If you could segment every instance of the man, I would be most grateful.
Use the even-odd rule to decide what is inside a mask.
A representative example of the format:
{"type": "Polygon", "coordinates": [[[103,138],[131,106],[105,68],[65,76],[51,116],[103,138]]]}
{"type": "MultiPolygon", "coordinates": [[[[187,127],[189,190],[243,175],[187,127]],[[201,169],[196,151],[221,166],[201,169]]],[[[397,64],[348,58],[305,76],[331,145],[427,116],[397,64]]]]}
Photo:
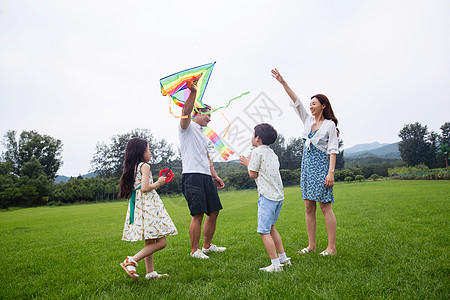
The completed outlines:
{"type": "MultiPolygon", "coordinates": [[[[202,114],[194,111],[194,120],[191,122],[191,114],[193,109],[197,91],[196,85],[193,81],[189,81],[187,85],[191,92],[183,107],[179,130],[179,136],[181,148],[182,170],[182,190],[188,204],[192,218],[189,229],[190,240],[191,244],[191,256],[195,258],[206,259],[210,258],[205,254],[213,252],[221,252],[227,249],[224,247],[219,247],[211,243],[215,231],[217,218],[220,210],[222,206],[218,195],[217,188],[223,188],[224,184],[222,180],[217,174],[207,151],[208,139],[203,133],[202,127],[207,125],[211,119],[210,114],[202,114]],[[199,243],[201,232],[201,226],[204,214],[207,215],[203,226],[204,238],[202,250],[199,249],[199,243]]],[[[211,109],[207,107],[198,110],[203,112],[207,112],[211,109]]]]}

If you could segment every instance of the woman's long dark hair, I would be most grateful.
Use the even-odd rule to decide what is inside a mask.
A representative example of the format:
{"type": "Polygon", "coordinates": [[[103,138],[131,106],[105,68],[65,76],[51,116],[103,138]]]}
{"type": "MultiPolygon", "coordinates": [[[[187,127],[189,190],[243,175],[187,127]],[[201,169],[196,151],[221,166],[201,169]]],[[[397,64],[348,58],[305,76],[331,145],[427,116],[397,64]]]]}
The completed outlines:
{"type": "Polygon", "coordinates": [[[126,147],[124,159],[124,169],[120,179],[120,188],[119,197],[129,199],[134,188],[135,177],[138,166],[140,162],[145,162],[144,156],[144,152],[146,151],[148,143],[146,140],[138,137],[136,137],[129,140],[126,147]]]}
{"type": "Polygon", "coordinates": [[[327,119],[331,120],[335,123],[338,136],[339,136],[339,129],[337,128],[338,124],[338,121],[334,114],[333,110],[332,109],[331,104],[329,100],[325,95],[321,94],[317,94],[313,96],[312,95],[311,100],[314,98],[318,99],[321,104],[326,106],[324,107],[323,114],[324,118],[327,119]]]}

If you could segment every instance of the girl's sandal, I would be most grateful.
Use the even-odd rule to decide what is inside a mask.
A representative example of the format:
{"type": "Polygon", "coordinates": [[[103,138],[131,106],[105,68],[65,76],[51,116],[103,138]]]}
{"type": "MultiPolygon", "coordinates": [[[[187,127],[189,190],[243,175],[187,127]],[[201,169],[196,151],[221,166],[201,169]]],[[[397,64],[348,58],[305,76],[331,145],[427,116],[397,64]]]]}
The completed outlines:
{"type": "Polygon", "coordinates": [[[160,278],[166,277],[170,277],[169,276],[168,274],[159,274],[155,271],[146,274],[145,277],[148,280],[160,278]]]}
{"type": "Polygon", "coordinates": [[[127,256],[123,263],[120,264],[121,267],[126,271],[129,276],[136,280],[138,280],[139,275],[136,272],[136,268],[138,265],[138,264],[132,257],[128,256],[127,256]]]}

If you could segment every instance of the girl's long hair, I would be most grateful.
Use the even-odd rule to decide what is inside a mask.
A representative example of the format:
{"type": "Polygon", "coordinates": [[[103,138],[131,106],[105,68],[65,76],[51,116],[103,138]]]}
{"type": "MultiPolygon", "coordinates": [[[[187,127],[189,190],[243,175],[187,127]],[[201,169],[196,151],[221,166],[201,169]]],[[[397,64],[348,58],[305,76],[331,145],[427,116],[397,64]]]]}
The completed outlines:
{"type": "Polygon", "coordinates": [[[136,137],[129,140],[126,147],[124,159],[124,169],[120,179],[120,188],[119,197],[129,199],[134,188],[135,177],[138,166],[140,162],[145,162],[144,156],[144,152],[146,151],[148,143],[146,140],[138,137],[136,137]]]}
{"type": "Polygon", "coordinates": [[[325,119],[327,119],[331,120],[335,123],[338,136],[339,136],[339,129],[337,128],[338,124],[338,121],[334,114],[333,110],[332,109],[331,104],[329,100],[325,95],[321,94],[317,94],[313,96],[312,95],[311,100],[314,98],[318,99],[319,101],[322,105],[326,105],[323,111],[323,115],[325,119]]]}

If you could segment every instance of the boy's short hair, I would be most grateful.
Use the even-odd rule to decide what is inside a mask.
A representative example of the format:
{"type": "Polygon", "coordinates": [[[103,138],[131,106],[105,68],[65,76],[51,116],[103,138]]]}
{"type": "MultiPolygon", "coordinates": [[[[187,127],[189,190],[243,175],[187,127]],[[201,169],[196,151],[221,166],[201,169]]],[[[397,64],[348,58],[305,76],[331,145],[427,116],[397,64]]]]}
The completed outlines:
{"type": "Polygon", "coordinates": [[[254,131],[255,137],[259,136],[261,140],[264,145],[270,145],[274,143],[276,141],[277,137],[277,131],[270,124],[264,123],[260,123],[262,124],[259,124],[254,127],[254,131]]]}

